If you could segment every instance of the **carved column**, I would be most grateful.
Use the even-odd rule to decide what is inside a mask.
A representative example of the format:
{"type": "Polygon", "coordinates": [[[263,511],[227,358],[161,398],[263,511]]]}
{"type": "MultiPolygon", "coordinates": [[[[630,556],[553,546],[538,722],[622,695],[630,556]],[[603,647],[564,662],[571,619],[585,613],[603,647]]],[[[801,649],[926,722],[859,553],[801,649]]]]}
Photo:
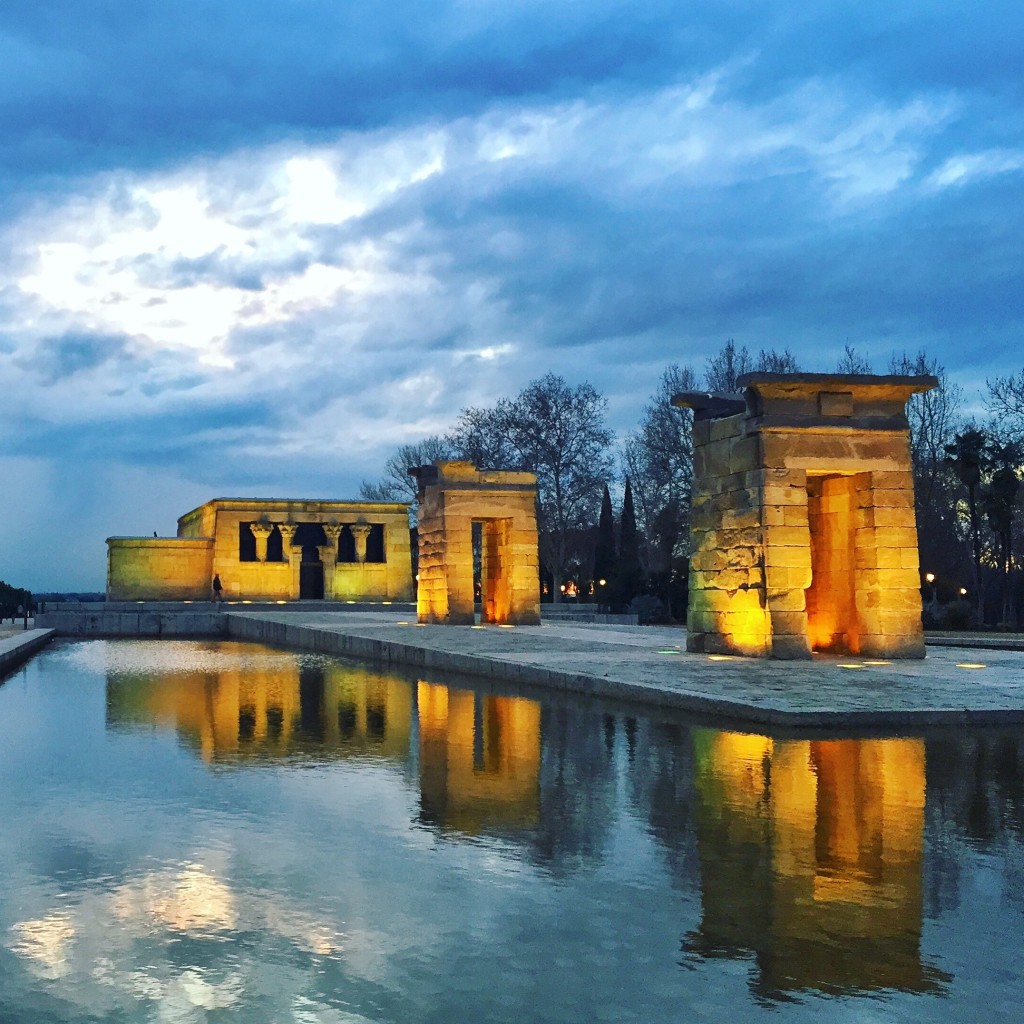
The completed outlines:
{"type": "Polygon", "coordinates": [[[367,551],[367,543],[371,528],[370,524],[361,523],[350,525],[350,529],[354,539],[357,563],[365,563],[367,551]]]}
{"type": "Polygon", "coordinates": [[[263,522],[254,522],[249,524],[250,530],[254,536],[256,541],[256,557],[258,561],[262,562],[266,561],[268,539],[273,529],[272,524],[263,522]]]}
{"type": "Polygon", "coordinates": [[[323,524],[323,529],[327,539],[327,543],[319,546],[320,557],[323,565],[324,585],[324,599],[335,599],[335,578],[340,534],[343,528],[341,524],[332,522],[323,524]]]}
{"type": "Polygon", "coordinates": [[[300,571],[302,555],[302,550],[293,546],[295,532],[298,524],[289,522],[279,524],[278,528],[282,538],[283,554],[290,564],[291,572],[291,598],[298,598],[300,594],[300,571]]]}

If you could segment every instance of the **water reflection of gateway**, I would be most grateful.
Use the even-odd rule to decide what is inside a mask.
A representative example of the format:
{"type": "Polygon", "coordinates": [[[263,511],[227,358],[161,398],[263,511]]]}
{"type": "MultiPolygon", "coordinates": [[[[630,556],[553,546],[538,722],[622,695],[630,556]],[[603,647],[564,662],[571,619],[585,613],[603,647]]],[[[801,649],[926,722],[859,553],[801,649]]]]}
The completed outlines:
{"type": "Polygon", "coordinates": [[[420,681],[417,690],[421,801],[421,813],[426,822],[471,834],[495,826],[520,828],[536,824],[539,816],[540,705],[532,700],[475,693],[420,681]]]}
{"type": "Polygon", "coordinates": [[[695,730],[696,829],[702,880],[703,915],[699,929],[687,936],[683,945],[691,955],[709,957],[756,957],[755,989],[768,996],[801,989],[844,991],[889,988],[917,991],[933,990],[941,975],[921,962],[922,860],[925,790],[924,742],[915,739],[778,741],[755,735],[695,730]]]}

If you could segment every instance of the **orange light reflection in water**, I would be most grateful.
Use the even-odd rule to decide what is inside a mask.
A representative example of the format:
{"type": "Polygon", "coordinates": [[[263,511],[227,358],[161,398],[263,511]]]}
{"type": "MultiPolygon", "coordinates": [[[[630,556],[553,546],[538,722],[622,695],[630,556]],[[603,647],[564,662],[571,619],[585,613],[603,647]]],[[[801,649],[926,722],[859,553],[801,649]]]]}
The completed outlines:
{"type": "Polygon", "coordinates": [[[700,927],[685,938],[691,956],[755,956],[754,988],[768,996],[804,988],[833,992],[889,988],[918,991],[935,990],[943,975],[921,961],[922,867],[925,789],[925,748],[919,739],[775,740],[764,736],[697,729],[694,733],[697,803],[696,827],[701,869],[703,914],[700,927]]]}

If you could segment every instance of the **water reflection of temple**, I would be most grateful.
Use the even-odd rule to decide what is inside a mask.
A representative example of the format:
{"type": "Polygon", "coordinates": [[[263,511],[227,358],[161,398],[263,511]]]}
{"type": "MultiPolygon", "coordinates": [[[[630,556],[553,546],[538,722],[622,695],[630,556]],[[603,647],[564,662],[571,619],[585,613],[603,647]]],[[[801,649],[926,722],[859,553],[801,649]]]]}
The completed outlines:
{"type": "Polygon", "coordinates": [[[107,718],[112,726],[153,722],[172,728],[209,763],[221,764],[294,758],[334,759],[362,755],[418,765],[422,821],[444,829],[473,834],[487,829],[520,830],[536,824],[540,814],[541,711],[539,703],[521,698],[479,693],[421,681],[414,686],[399,677],[348,664],[274,652],[272,657],[253,657],[236,666],[215,657],[197,669],[146,674],[114,673],[107,678],[107,718]]]}
{"type": "Polygon", "coordinates": [[[214,671],[163,672],[145,675],[112,675],[108,680],[108,721],[115,725],[144,721],[170,726],[209,763],[296,757],[345,757],[364,754],[390,759],[405,759],[409,750],[412,701],[408,684],[397,678],[360,667],[283,655],[263,660],[256,658],[237,667],[219,667],[214,671]]]}
{"type": "Polygon", "coordinates": [[[699,928],[684,939],[690,956],[755,958],[754,989],[768,996],[805,989],[835,992],[889,988],[920,991],[933,989],[941,976],[921,961],[922,863],[925,792],[924,742],[915,739],[805,740],[774,741],[762,736],[696,729],[694,733],[697,843],[700,857],[703,913],[699,928]]]}

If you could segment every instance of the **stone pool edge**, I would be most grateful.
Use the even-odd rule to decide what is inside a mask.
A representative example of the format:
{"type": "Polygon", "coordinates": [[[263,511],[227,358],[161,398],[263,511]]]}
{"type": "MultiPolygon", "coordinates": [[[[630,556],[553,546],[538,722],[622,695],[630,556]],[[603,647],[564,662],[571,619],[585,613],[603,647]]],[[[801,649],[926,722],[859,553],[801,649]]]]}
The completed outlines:
{"type": "Polygon", "coordinates": [[[1008,725],[1024,723],[1024,708],[928,708],[860,710],[793,709],[679,688],[672,688],[508,660],[492,654],[467,654],[306,624],[290,623],[245,613],[229,613],[225,616],[228,637],[317,653],[339,655],[374,663],[453,673],[476,678],[690,712],[738,722],[796,728],[914,728],[957,725],[1008,725]]]}
{"type": "Polygon", "coordinates": [[[3,681],[35,653],[50,642],[56,634],[56,630],[52,628],[36,628],[22,633],[0,639],[0,682],[3,681]]]}

